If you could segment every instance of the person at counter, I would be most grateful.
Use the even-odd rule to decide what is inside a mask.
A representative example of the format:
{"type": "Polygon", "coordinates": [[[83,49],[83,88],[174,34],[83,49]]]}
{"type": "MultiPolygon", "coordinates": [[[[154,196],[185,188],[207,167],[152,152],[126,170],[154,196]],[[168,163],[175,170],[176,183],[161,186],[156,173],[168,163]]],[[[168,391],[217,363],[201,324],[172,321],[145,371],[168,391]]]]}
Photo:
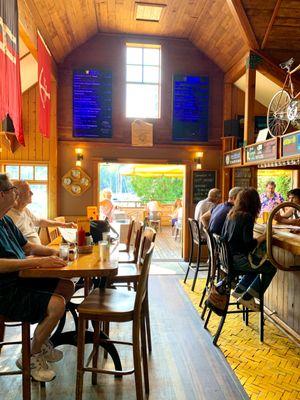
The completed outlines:
{"type": "Polygon", "coordinates": [[[267,181],[266,186],[265,193],[260,194],[261,208],[261,214],[264,212],[270,212],[278,205],[284,201],[284,199],[280,193],[275,192],[276,184],[274,181],[267,181]]]}
{"type": "MultiPolygon", "coordinates": [[[[64,279],[36,278],[19,278],[19,272],[28,269],[33,269],[43,267],[60,268],[66,265],[65,261],[58,257],[57,250],[29,242],[13,222],[11,218],[6,215],[13,205],[18,196],[17,188],[13,185],[5,174],[0,174],[0,314],[14,321],[25,321],[38,324],[34,332],[31,344],[31,358],[30,363],[31,375],[35,380],[45,382],[53,380],[55,376],[54,370],[49,367],[47,363],[62,360],[63,354],[60,350],[55,349],[49,340],[50,334],[64,314],[66,304],[74,294],[74,284],[69,280],[64,279]]],[[[22,368],[22,357],[16,361],[17,367],[22,368]]]]}
{"type": "Polygon", "coordinates": [[[228,197],[228,201],[217,205],[210,210],[205,213],[201,216],[200,221],[204,227],[208,229],[210,233],[214,233],[221,236],[222,229],[227,215],[233,206],[234,206],[237,195],[242,189],[241,187],[233,187],[229,192],[228,197]]]}
{"type": "MultiPolygon", "coordinates": [[[[300,226],[300,212],[297,210],[291,207],[286,210],[284,214],[280,214],[279,212],[275,214],[274,218],[278,223],[290,225],[300,226]]],[[[291,190],[287,193],[287,196],[289,201],[294,203],[300,205],[300,188],[296,188],[291,190]]]]}
{"type": "Polygon", "coordinates": [[[259,306],[254,299],[259,298],[260,284],[259,274],[262,274],[262,292],[266,291],[276,273],[276,269],[268,260],[264,260],[258,254],[259,246],[265,241],[266,237],[265,233],[254,239],[253,234],[255,220],[259,214],[261,206],[259,195],[255,188],[250,187],[242,190],[238,193],[234,207],[232,208],[227,217],[222,230],[222,235],[228,244],[232,260],[233,268],[237,271],[248,272],[242,278],[234,290],[232,294],[237,299],[239,303],[252,310],[259,311],[259,306]],[[249,260],[250,252],[252,255],[252,260],[255,261],[256,267],[253,267],[249,260]]]}
{"type": "Polygon", "coordinates": [[[14,180],[13,184],[18,192],[18,196],[13,207],[9,211],[7,214],[22,233],[27,240],[32,243],[41,244],[41,240],[40,239],[36,227],[54,227],[71,228],[75,228],[78,226],[72,222],[67,223],[38,217],[33,214],[26,206],[32,203],[32,197],[33,193],[30,188],[30,185],[24,180],[14,180]]]}

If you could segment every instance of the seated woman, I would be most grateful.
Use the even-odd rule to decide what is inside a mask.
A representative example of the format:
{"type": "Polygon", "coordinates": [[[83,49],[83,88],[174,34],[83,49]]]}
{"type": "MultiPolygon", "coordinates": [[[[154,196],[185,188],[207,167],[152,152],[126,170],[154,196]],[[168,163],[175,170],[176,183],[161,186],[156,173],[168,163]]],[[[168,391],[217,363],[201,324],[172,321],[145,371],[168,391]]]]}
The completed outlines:
{"type": "Polygon", "coordinates": [[[99,218],[100,220],[104,220],[107,218],[109,222],[113,222],[113,213],[114,211],[117,207],[113,205],[112,201],[111,200],[112,196],[112,192],[110,189],[106,188],[102,190],[102,200],[100,200],[99,205],[99,218]]]}
{"type": "Polygon", "coordinates": [[[249,260],[249,254],[265,241],[266,237],[265,233],[254,239],[253,236],[254,223],[260,211],[261,205],[258,192],[253,188],[246,188],[239,192],[234,206],[229,213],[222,230],[222,235],[227,241],[232,258],[233,268],[237,271],[248,272],[240,281],[232,294],[234,297],[238,298],[238,302],[248,308],[254,310],[259,310],[259,305],[255,302],[254,298],[259,298],[259,291],[262,289],[263,293],[266,291],[276,273],[276,268],[267,260],[261,263],[259,262],[258,255],[253,257],[259,266],[254,269],[249,260]],[[259,274],[262,274],[262,288],[260,286],[260,281],[259,274]]]}
{"type": "MultiPolygon", "coordinates": [[[[284,214],[277,213],[274,217],[274,219],[278,222],[282,224],[286,224],[291,225],[300,226],[300,215],[299,211],[291,207],[284,212],[284,214]]],[[[296,204],[300,205],[300,188],[296,188],[291,190],[287,193],[288,201],[292,202],[296,204]]]]}
{"type": "Polygon", "coordinates": [[[175,203],[174,201],[173,210],[171,216],[172,236],[173,234],[174,236],[174,231],[176,223],[178,222],[178,218],[181,217],[182,219],[182,203],[181,199],[176,199],[175,203]]]}

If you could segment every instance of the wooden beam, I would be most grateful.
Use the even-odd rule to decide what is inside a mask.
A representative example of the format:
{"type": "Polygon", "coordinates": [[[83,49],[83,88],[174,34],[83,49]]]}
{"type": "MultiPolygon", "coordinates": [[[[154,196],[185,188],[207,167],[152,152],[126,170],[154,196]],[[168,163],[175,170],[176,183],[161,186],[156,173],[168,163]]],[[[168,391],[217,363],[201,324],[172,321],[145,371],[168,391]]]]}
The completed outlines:
{"type": "Polygon", "coordinates": [[[258,49],[259,47],[258,43],[243,6],[241,0],[227,0],[227,3],[232,14],[241,31],[242,34],[245,42],[249,47],[250,48],[254,49],[258,49]]]}
{"type": "Polygon", "coordinates": [[[254,122],[255,94],[256,72],[256,66],[251,65],[251,51],[250,53],[248,66],[246,70],[246,78],[245,101],[244,125],[244,145],[248,145],[254,143],[254,122]]]}
{"type": "Polygon", "coordinates": [[[270,20],[266,31],[261,45],[261,49],[264,49],[265,46],[271,30],[275,19],[277,16],[282,0],[277,0],[276,4],[275,6],[270,20]]]}
{"type": "MultiPolygon", "coordinates": [[[[23,0],[19,0],[18,4],[19,6],[19,35],[25,44],[28,49],[37,62],[38,57],[37,46],[37,28],[36,24],[28,7],[26,2],[23,0]]],[[[57,78],[57,65],[52,55],[51,60],[52,66],[51,64],[52,77],[56,82],[57,78]]]]}
{"type": "Polygon", "coordinates": [[[225,83],[233,83],[239,79],[239,78],[245,74],[246,68],[246,60],[249,54],[249,51],[247,51],[239,61],[235,64],[225,73],[224,80],[225,83]]]}

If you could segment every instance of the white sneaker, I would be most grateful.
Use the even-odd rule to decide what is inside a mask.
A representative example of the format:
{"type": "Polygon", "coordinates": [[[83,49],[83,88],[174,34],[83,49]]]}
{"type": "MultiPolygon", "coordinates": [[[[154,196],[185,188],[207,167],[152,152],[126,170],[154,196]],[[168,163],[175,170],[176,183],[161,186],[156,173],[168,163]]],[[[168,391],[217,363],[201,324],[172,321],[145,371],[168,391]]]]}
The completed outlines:
{"type": "Polygon", "coordinates": [[[60,361],[63,357],[63,352],[53,347],[53,344],[48,339],[48,341],[44,343],[41,347],[41,352],[43,355],[44,359],[48,362],[55,362],[60,361]]]}
{"type": "MultiPolygon", "coordinates": [[[[30,362],[30,373],[33,379],[37,381],[43,382],[47,382],[52,381],[55,377],[56,375],[54,371],[50,369],[42,354],[43,353],[36,353],[38,354],[31,355],[30,362]]],[[[16,360],[16,364],[19,369],[22,369],[22,357],[20,357],[16,360]]]]}
{"type": "Polygon", "coordinates": [[[260,306],[259,304],[255,302],[254,298],[249,299],[251,300],[246,300],[241,297],[238,299],[238,303],[249,309],[253,311],[260,311],[260,306]]]}

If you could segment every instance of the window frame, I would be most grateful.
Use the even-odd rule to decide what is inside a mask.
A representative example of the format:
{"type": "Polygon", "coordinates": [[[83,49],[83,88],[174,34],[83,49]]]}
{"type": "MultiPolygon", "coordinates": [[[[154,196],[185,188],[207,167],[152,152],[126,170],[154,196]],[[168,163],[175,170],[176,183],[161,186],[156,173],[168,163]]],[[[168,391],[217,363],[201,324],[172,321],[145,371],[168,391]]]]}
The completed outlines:
{"type": "MultiPolygon", "coordinates": [[[[36,185],[40,184],[41,185],[45,185],[47,190],[47,219],[49,216],[49,206],[50,200],[49,179],[49,163],[47,162],[39,162],[41,163],[35,162],[25,162],[21,164],[18,162],[5,162],[2,167],[3,173],[6,173],[6,170],[7,166],[18,166],[19,171],[19,175],[18,179],[22,179],[20,177],[20,167],[25,166],[32,166],[33,168],[33,175],[35,178],[35,167],[38,166],[43,166],[47,167],[47,180],[24,179],[29,183],[27,184],[32,185],[36,185]]],[[[13,178],[10,179],[14,180],[13,178]]]]}
{"type": "Polygon", "coordinates": [[[125,101],[125,117],[128,119],[137,119],[142,118],[140,119],[156,120],[161,119],[161,97],[162,75],[162,50],[161,45],[156,44],[134,43],[130,42],[126,42],[126,51],[125,74],[125,84],[126,88],[125,101]],[[157,87],[158,91],[158,104],[157,117],[151,117],[127,116],[127,84],[138,85],[153,86],[157,87]],[[127,63],[127,48],[138,48],[142,49],[142,64],[137,64],[127,63]],[[150,64],[144,64],[144,49],[155,49],[159,50],[159,61],[158,65],[150,64]],[[127,80],[127,66],[135,66],[142,67],[142,81],[133,81],[127,80]],[[144,67],[158,67],[158,83],[144,82],[144,67]]]}

